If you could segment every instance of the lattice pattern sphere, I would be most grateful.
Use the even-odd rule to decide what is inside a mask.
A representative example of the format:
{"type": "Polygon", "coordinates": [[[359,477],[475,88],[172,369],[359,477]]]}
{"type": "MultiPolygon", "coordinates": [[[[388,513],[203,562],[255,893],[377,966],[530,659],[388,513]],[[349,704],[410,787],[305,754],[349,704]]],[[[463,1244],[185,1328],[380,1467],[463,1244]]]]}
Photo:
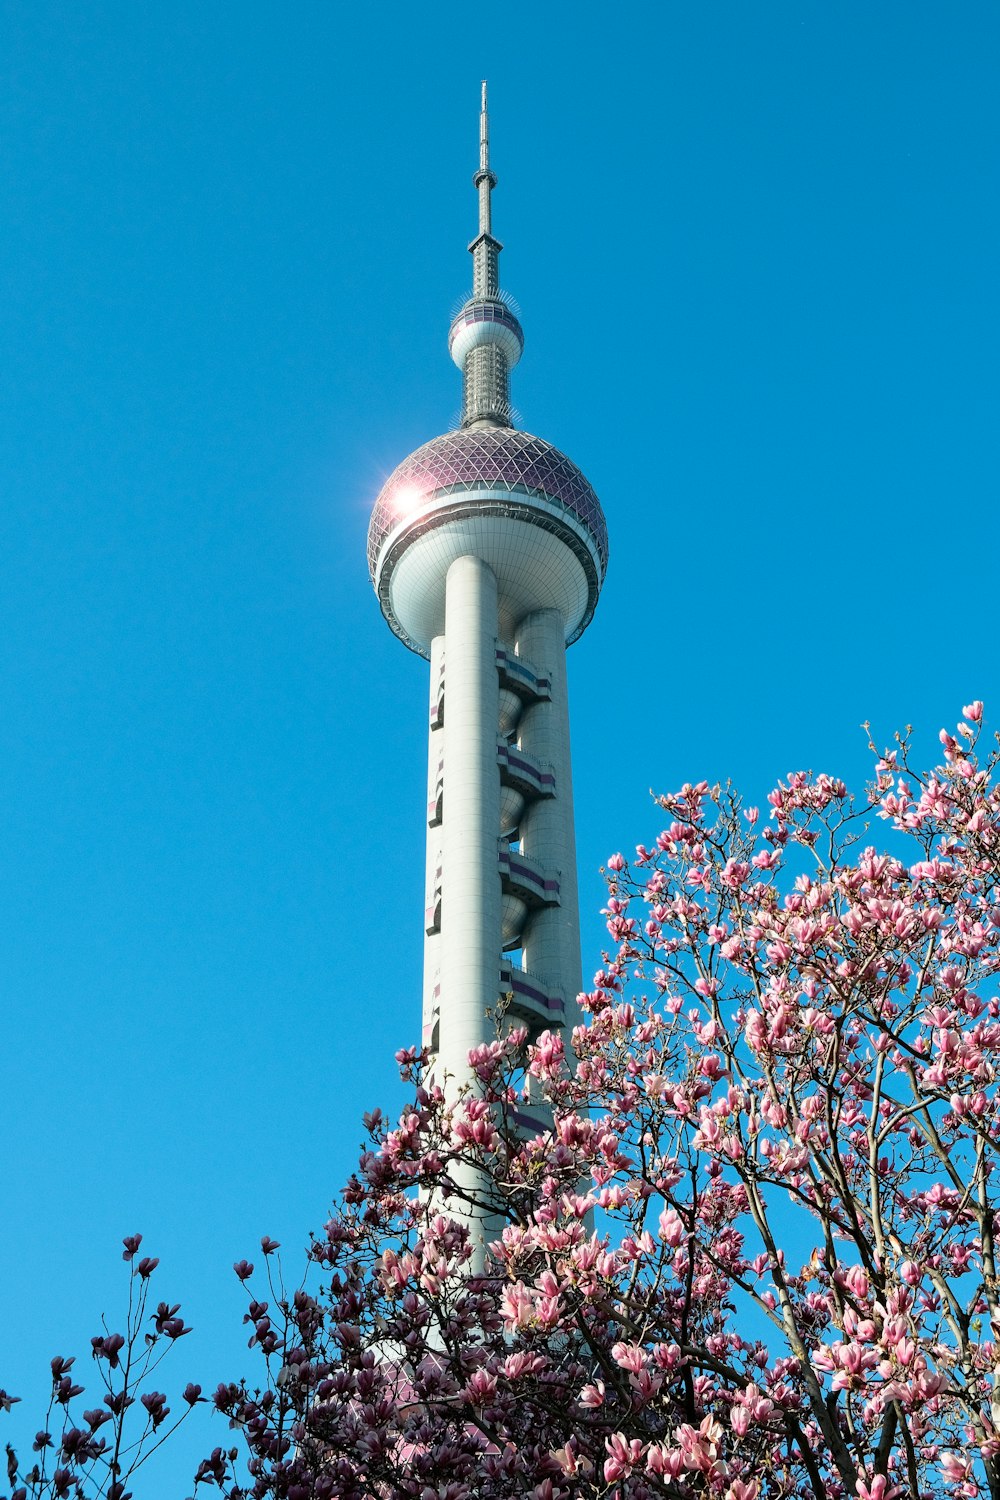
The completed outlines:
{"type": "Polygon", "coordinates": [[[608,533],[602,509],[593,487],[574,463],[551,444],[528,433],[505,427],[456,430],[438,437],[418,448],[396,468],[381,490],[374,507],[368,534],[368,563],[374,582],[380,549],[389,533],[433,498],[490,488],[543,499],[571,513],[590,534],[603,576],[608,556],[608,533]]]}

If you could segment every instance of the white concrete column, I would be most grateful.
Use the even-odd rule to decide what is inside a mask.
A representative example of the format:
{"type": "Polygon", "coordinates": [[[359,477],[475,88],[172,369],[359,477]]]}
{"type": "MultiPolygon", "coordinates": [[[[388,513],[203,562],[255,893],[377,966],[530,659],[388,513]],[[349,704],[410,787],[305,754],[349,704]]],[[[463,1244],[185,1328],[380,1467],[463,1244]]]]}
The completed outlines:
{"type": "Polygon", "coordinates": [[[436,724],[445,641],[443,636],[436,636],[431,643],[428,743],[424,965],[423,998],[423,1042],[430,1046],[439,1000],[440,975],[440,931],[427,931],[442,861],[442,829],[439,823],[432,826],[430,810],[436,797],[440,764],[443,755],[444,739],[443,726],[436,724]]]}
{"type": "Polygon", "coordinates": [[[452,1075],[452,1088],[469,1080],[468,1051],[493,1035],[486,1011],[496,1011],[501,937],[501,888],[498,861],[500,786],[497,752],[499,681],[495,655],[498,626],[497,581],[491,569],[476,556],[463,556],[450,564],[446,584],[445,646],[446,678],[444,727],[445,745],[442,857],[443,879],[440,949],[441,1001],[439,1070],[452,1075]]]}
{"type": "Polygon", "coordinates": [[[521,820],[521,850],[547,870],[557,873],[560,883],[560,905],[534,911],[528,920],[523,947],[524,967],[561,989],[566,1000],[568,1028],[579,1022],[576,997],[582,987],[578,898],[564,625],[560,612],[546,608],[524,618],[517,628],[517,651],[551,680],[551,698],[527,704],[519,726],[519,743],[528,754],[551,765],[555,774],[555,796],[530,802],[521,820]]]}

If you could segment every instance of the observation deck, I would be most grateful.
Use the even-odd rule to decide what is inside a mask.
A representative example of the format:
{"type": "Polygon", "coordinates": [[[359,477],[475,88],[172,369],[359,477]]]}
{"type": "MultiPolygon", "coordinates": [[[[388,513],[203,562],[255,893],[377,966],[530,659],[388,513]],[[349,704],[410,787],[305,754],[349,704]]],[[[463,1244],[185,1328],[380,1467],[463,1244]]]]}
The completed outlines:
{"type": "Polygon", "coordinates": [[[579,638],[593,614],[607,568],[609,535],[597,493],[578,467],[563,453],[545,440],[512,428],[486,425],[459,429],[434,438],[406,458],[389,477],[375,502],[368,534],[368,564],[382,611],[393,630],[410,648],[427,657],[430,640],[444,628],[444,581],[450,562],[472,550],[491,566],[498,579],[503,634],[512,634],[518,618],[538,608],[556,607],[565,619],[567,645],[579,638]]]}

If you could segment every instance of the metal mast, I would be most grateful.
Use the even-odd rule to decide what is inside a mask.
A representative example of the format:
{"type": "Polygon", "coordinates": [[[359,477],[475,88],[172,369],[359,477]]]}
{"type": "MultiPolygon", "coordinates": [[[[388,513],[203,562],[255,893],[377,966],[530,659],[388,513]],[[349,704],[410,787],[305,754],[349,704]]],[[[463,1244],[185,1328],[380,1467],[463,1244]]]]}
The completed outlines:
{"type": "Polygon", "coordinates": [[[483,80],[480,119],[479,166],[472,179],[478,195],[479,220],[478,233],[468,247],[473,257],[473,293],[452,324],[450,344],[452,355],[463,370],[463,427],[510,426],[509,371],[520,357],[524,345],[520,323],[503,298],[499,290],[498,257],[503,245],[492,234],[491,194],[498,181],[490,166],[487,85],[483,80]],[[476,337],[469,339],[469,331],[474,331],[476,337]]]}
{"type": "Polygon", "coordinates": [[[479,233],[468,247],[474,258],[474,298],[496,298],[499,292],[498,256],[503,247],[493,236],[491,230],[491,194],[498,180],[489,165],[489,122],[487,96],[487,84],[484,79],[482,86],[480,122],[480,154],[479,167],[473,178],[479,197],[479,233]]]}

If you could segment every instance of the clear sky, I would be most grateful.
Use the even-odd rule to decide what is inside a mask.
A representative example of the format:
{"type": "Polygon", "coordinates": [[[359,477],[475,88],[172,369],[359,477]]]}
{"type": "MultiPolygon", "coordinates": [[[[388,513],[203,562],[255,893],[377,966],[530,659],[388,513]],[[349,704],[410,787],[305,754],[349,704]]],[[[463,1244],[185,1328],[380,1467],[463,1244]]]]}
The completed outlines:
{"type": "MultiPolygon", "coordinates": [[[[168,1389],[252,1372],[231,1263],[274,1234],[292,1263],[352,1163],[363,1108],[400,1099],[391,1052],[419,1035],[426,669],[384,626],[365,569],[366,518],[383,478],[414,446],[454,424],[461,383],[445,352],[448,317],[470,284],[479,78],[489,77],[502,282],[521,304],[527,347],[512,388],[524,426],[568,451],[602,495],[611,537],[611,570],[593,625],[570,654],[585,974],[600,956],[601,861],[659,829],[647,789],[730,775],[757,800],[789,768],[824,770],[865,782],[864,719],[881,738],[912,721],[925,747],[973,696],[1000,714],[997,655],[998,8],[982,3],[563,3],[349,7],[326,3],[7,0],[0,14],[0,334],[4,395],[0,409],[0,959],[4,1221],[0,1250],[0,1382],[26,1398],[0,1436],[31,1433],[46,1401],[48,1357],[86,1349],[100,1313],[122,1306],[121,1236],[139,1229],[196,1332],[177,1349],[168,1389]]],[[[227,1439],[216,1420],[138,1486],[138,1500],[183,1500],[196,1450],[227,1439]]]]}

